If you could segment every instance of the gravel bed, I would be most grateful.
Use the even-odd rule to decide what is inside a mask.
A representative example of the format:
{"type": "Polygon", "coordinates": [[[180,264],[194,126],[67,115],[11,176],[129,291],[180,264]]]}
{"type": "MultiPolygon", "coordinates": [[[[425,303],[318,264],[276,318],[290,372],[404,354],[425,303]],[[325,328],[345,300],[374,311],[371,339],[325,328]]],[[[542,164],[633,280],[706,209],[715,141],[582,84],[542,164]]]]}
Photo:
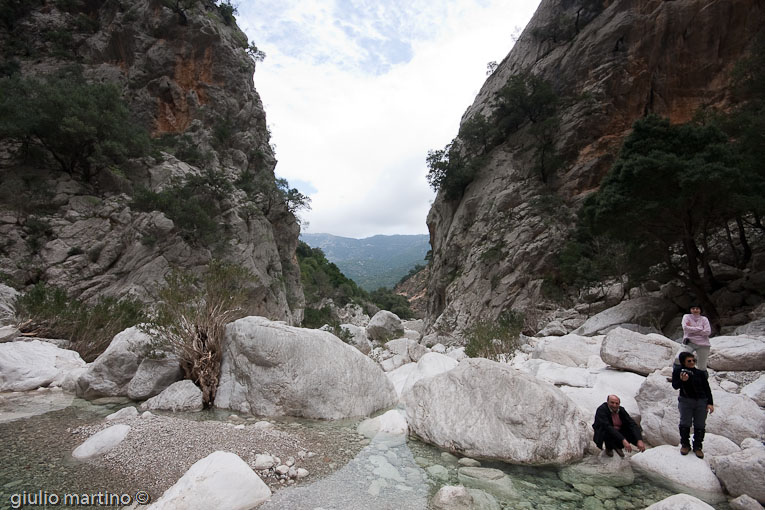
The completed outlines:
{"type": "Polygon", "coordinates": [[[133,479],[156,500],[171,486],[197,461],[218,450],[233,452],[254,468],[255,454],[269,454],[280,458],[282,463],[293,457],[296,467],[308,470],[309,476],[299,481],[282,479],[272,470],[256,471],[273,492],[287,485],[311,483],[332,473],[349,462],[369,442],[356,433],[353,425],[332,428],[291,423],[271,422],[274,426],[265,429],[254,425],[255,421],[238,419],[228,422],[204,421],[154,414],[146,418],[141,417],[81,426],[68,429],[77,442],[83,442],[97,432],[117,423],[122,423],[132,426],[127,437],[117,446],[101,457],[89,461],[116,474],[133,479]]]}

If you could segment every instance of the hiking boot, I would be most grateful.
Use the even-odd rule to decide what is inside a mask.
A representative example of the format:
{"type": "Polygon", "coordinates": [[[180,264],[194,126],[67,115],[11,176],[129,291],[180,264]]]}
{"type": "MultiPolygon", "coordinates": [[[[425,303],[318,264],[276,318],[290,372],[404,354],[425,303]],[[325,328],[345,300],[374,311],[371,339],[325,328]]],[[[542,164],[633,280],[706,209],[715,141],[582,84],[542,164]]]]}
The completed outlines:
{"type": "Polygon", "coordinates": [[[613,450],[611,449],[606,448],[605,453],[608,457],[613,457],[613,450]]]}
{"type": "Polygon", "coordinates": [[[695,450],[694,451],[695,455],[700,459],[702,459],[704,458],[704,454],[702,450],[701,449],[697,449],[695,450]]]}
{"type": "Polygon", "coordinates": [[[625,457],[625,455],[622,449],[617,449],[615,450],[618,455],[623,458],[625,457]]]}
{"type": "Polygon", "coordinates": [[[688,445],[682,445],[680,451],[681,455],[687,455],[691,450],[690,446],[688,445]]]}

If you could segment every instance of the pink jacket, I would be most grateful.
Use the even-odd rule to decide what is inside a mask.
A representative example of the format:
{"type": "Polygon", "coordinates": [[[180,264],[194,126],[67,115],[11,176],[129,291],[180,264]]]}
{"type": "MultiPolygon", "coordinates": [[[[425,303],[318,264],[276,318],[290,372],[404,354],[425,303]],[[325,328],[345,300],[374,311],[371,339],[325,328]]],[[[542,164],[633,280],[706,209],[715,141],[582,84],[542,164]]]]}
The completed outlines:
{"type": "Polygon", "coordinates": [[[692,314],[684,314],[682,321],[682,325],[684,337],[694,344],[702,346],[710,346],[709,336],[711,333],[711,328],[708,319],[704,316],[698,316],[698,318],[692,314]]]}

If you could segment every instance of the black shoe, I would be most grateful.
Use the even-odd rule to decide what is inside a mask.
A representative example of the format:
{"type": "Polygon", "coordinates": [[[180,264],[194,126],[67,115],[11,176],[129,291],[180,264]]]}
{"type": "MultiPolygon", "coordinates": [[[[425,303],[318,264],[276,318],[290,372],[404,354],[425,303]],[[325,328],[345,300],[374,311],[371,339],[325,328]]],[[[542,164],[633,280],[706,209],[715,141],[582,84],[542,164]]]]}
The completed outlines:
{"type": "Polygon", "coordinates": [[[617,449],[615,450],[618,455],[623,458],[625,457],[625,455],[622,449],[617,449]]]}
{"type": "Polygon", "coordinates": [[[606,448],[605,453],[608,457],[613,457],[613,450],[611,449],[606,448]]]}

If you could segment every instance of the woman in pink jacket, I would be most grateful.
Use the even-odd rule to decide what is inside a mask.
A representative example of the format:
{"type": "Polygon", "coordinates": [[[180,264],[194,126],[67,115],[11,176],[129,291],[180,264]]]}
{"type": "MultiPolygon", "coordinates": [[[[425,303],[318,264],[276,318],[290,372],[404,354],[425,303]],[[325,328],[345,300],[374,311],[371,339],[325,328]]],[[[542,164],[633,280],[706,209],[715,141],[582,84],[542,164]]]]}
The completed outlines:
{"type": "Polygon", "coordinates": [[[707,318],[701,314],[701,309],[697,304],[690,307],[690,314],[685,314],[682,319],[683,337],[683,348],[681,352],[695,352],[697,360],[697,369],[707,372],[707,362],[710,350],[710,344],[709,337],[711,333],[711,329],[710,324],[707,318]]]}

